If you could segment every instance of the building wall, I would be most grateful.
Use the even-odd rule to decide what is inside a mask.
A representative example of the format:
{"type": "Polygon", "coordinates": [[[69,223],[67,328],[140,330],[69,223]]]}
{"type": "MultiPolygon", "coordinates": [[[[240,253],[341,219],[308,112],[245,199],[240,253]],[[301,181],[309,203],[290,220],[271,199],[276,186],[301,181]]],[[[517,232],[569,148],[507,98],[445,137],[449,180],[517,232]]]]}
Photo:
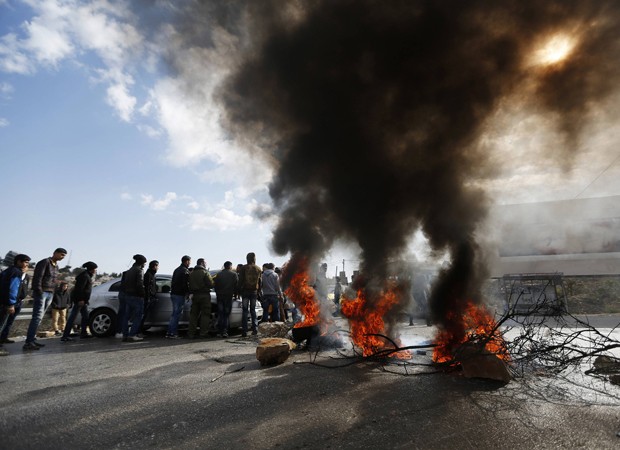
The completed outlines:
{"type": "Polygon", "coordinates": [[[494,276],[500,276],[506,273],[522,273],[563,272],[568,275],[596,275],[620,273],[620,196],[525,204],[496,206],[490,213],[497,232],[497,251],[496,260],[490,265],[494,276]]]}

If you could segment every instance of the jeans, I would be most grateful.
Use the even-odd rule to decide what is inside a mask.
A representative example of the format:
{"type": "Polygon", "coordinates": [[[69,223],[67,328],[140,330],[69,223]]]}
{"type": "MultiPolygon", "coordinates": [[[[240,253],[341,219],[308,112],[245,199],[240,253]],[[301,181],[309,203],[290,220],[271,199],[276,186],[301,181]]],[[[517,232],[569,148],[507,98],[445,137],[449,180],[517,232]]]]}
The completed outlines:
{"type": "Polygon", "coordinates": [[[126,305],[125,314],[125,318],[123,326],[123,337],[132,337],[137,335],[140,330],[140,328],[143,312],[144,304],[144,300],[142,297],[125,294],[125,301],[126,305]],[[129,322],[131,322],[131,329],[129,329],[129,322]]]}
{"type": "Polygon", "coordinates": [[[274,322],[280,320],[279,301],[277,295],[263,295],[263,321],[270,321],[274,322]],[[269,306],[273,307],[272,308],[271,314],[269,314],[269,306]],[[264,318],[268,315],[268,319],[264,318]]]}
{"type": "MultiPolygon", "coordinates": [[[[0,307],[0,332],[4,337],[5,331],[8,328],[7,325],[8,322],[10,317],[15,315],[9,313],[6,306],[2,305],[0,307]]],[[[0,341],[0,346],[1,348],[2,344],[0,341]]]]}
{"type": "Polygon", "coordinates": [[[252,331],[256,331],[258,326],[256,314],[256,307],[257,295],[256,291],[251,293],[242,293],[242,330],[244,333],[247,332],[248,326],[248,308],[250,313],[252,325],[252,331]]]}
{"type": "Polygon", "coordinates": [[[269,321],[269,313],[268,315],[269,309],[269,304],[264,296],[262,296],[257,300],[260,302],[261,306],[263,309],[263,315],[261,319],[260,323],[267,322],[269,321]]]}
{"type": "Polygon", "coordinates": [[[171,294],[172,309],[172,313],[170,318],[167,335],[178,335],[178,327],[179,319],[183,309],[184,304],[187,296],[171,294]]]}
{"type": "MultiPolygon", "coordinates": [[[[228,295],[218,294],[217,297],[218,324],[218,331],[220,334],[227,333],[229,328],[229,318],[232,308],[232,294],[228,295]]],[[[246,319],[247,322],[247,316],[246,319]]]]}
{"type": "Polygon", "coordinates": [[[119,304],[118,310],[117,319],[116,333],[123,333],[123,329],[125,321],[126,313],[126,296],[124,292],[119,292],[118,296],[119,304]]]}
{"type": "Polygon", "coordinates": [[[81,336],[87,336],[88,316],[88,304],[84,302],[81,307],[77,301],[73,306],[70,313],[65,326],[63,334],[63,338],[66,338],[70,336],[73,325],[77,316],[78,312],[81,314],[81,328],[80,332],[81,336]]]}
{"type": "Polygon", "coordinates": [[[8,314],[4,308],[0,305],[0,314],[4,315],[6,313],[6,317],[0,317],[0,340],[8,339],[8,336],[12,325],[15,319],[19,314],[22,308],[22,302],[21,300],[16,304],[14,306],[15,310],[15,314],[8,314]],[[2,324],[6,319],[6,323],[2,324]]]}
{"type": "Polygon", "coordinates": [[[50,305],[53,298],[53,292],[43,292],[39,294],[35,293],[34,298],[32,317],[27,332],[26,343],[33,343],[36,339],[36,333],[46,311],[50,305]]]}
{"type": "Polygon", "coordinates": [[[140,329],[143,331],[145,330],[144,324],[149,313],[154,307],[157,301],[157,297],[152,297],[152,298],[144,300],[144,305],[143,316],[140,329]]]}

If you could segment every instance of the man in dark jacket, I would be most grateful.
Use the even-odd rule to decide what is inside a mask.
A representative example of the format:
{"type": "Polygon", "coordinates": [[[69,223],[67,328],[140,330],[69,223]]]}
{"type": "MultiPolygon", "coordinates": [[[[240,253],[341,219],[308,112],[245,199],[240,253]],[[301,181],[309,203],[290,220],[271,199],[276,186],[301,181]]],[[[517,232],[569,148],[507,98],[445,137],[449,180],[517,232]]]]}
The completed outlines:
{"type": "Polygon", "coordinates": [[[30,262],[30,257],[23,254],[19,254],[14,257],[14,265],[0,273],[0,335],[5,336],[5,331],[7,331],[6,336],[0,343],[0,356],[6,356],[10,353],[2,348],[3,343],[8,340],[8,329],[14,318],[21,308],[21,303],[26,294],[22,288],[30,262]]]}
{"type": "Polygon", "coordinates": [[[144,287],[145,291],[144,304],[144,309],[142,321],[141,326],[141,330],[144,331],[144,323],[150,310],[157,301],[157,292],[158,290],[156,280],[156,275],[159,265],[159,261],[154,260],[149,263],[149,267],[144,275],[144,287]]]}
{"type": "Polygon", "coordinates": [[[76,277],[75,285],[71,293],[71,301],[73,305],[65,326],[61,342],[68,342],[74,340],[69,337],[78,313],[81,313],[81,321],[80,338],[84,339],[92,337],[87,333],[88,321],[88,306],[92,290],[93,278],[96,274],[97,264],[90,260],[82,265],[85,270],[76,277]]]}
{"type": "Polygon", "coordinates": [[[232,308],[232,301],[238,285],[238,274],[232,270],[232,262],[226,261],[224,264],[224,269],[217,274],[214,281],[215,289],[217,297],[218,325],[218,337],[228,337],[229,318],[232,308]]]}
{"type": "Polygon", "coordinates": [[[183,307],[189,295],[189,267],[191,263],[191,257],[187,255],[184,255],[181,260],[181,264],[173,273],[171,284],[171,292],[172,312],[169,323],[166,338],[174,339],[178,339],[178,327],[179,317],[183,309],[183,307]]]}
{"type": "Polygon", "coordinates": [[[34,299],[32,317],[28,328],[26,340],[22,350],[37,350],[45,345],[37,342],[36,337],[37,330],[46,311],[51,303],[56,286],[56,281],[58,273],[58,262],[62,260],[66,256],[67,252],[64,248],[57,248],[51,257],[43,259],[36,264],[32,282],[32,294],[34,299]]]}
{"type": "Polygon", "coordinates": [[[246,255],[247,264],[242,267],[239,276],[239,285],[238,287],[242,297],[242,336],[247,337],[247,329],[248,313],[249,311],[252,323],[252,334],[256,336],[258,324],[256,314],[256,303],[259,292],[261,288],[261,268],[256,263],[256,255],[252,252],[246,255]]]}
{"type": "Polygon", "coordinates": [[[200,337],[204,338],[208,337],[208,333],[211,315],[211,294],[210,292],[213,287],[213,281],[206,267],[206,263],[203,258],[199,258],[195,267],[189,276],[189,290],[192,295],[192,303],[190,313],[190,319],[188,331],[188,336],[191,340],[196,337],[198,319],[200,316],[200,337]]]}
{"type": "Polygon", "coordinates": [[[144,305],[145,290],[143,269],[147,261],[146,257],[140,254],[133,255],[134,262],[133,266],[126,272],[123,283],[126,307],[123,328],[123,341],[141,341],[143,338],[138,335],[142,321],[144,305]],[[128,327],[131,321],[131,328],[128,327]]]}

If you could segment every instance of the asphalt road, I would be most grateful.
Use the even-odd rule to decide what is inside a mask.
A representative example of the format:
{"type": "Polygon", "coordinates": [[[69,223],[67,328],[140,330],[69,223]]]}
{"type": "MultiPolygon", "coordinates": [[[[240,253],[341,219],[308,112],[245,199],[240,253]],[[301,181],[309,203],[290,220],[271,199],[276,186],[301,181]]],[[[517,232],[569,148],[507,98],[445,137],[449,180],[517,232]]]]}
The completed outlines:
{"type": "MultiPolygon", "coordinates": [[[[111,448],[240,449],[545,449],[568,448],[607,449],[620,448],[620,406],[593,405],[570,396],[565,398],[546,394],[554,385],[554,379],[544,379],[538,384],[539,390],[517,380],[505,385],[483,380],[468,380],[456,374],[420,374],[433,369],[423,366],[386,365],[344,358],[334,350],[311,353],[296,350],[284,364],[262,368],[255,357],[256,339],[233,336],[228,339],[166,341],[161,333],[154,333],[142,342],[122,343],[112,338],[61,343],[58,338],[42,339],[46,346],[38,352],[22,352],[20,343],[5,345],[12,355],[0,359],[0,449],[107,449],[111,448]]],[[[403,335],[409,342],[421,342],[433,335],[431,327],[405,327],[403,335]]],[[[415,355],[417,363],[430,363],[428,355],[415,355]]]]}

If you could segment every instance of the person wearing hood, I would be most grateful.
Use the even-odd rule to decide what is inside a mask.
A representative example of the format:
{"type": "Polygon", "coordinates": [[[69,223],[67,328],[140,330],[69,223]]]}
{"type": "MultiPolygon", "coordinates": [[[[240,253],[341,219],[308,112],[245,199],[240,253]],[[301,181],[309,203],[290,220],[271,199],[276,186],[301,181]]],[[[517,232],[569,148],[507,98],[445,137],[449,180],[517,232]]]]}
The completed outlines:
{"type": "Polygon", "coordinates": [[[8,330],[15,316],[21,308],[22,301],[25,296],[25,286],[24,282],[29,265],[30,257],[24,254],[19,254],[14,257],[13,266],[4,270],[0,275],[0,335],[4,336],[0,344],[0,356],[8,356],[9,352],[2,348],[2,344],[8,339],[8,330]]]}
{"type": "Polygon", "coordinates": [[[264,314],[269,313],[269,321],[273,322],[280,321],[280,313],[279,302],[282,297],[282,293],[279,281],[279,276],[274,270],[275,267],[273,263],[268,263],[262,275],[261,282],[264,314]]]}
{"type": "Polygon", "coordinates": [[[190,312],[190,319],[188,331],[188,338],[192,339],[196,337],[198,321],[200,316],[200,337],[204,338],[208,337],[208,333],[211,315],[211,296],[210,292],[214,285],[212,277],[206,267],[206,263],[203,258],[199,258],[194,269],[190,274],[188,283],[189,291],[192,295],[192,302],[190,312]]]}
{"type": "Polygon", "coordinates": [[[65,326],[61,341],[64,342],[74,341],[70,336],[72,328],[78,313],[81,313],[81,319],[80,338],[83,339],[92,337],[87,333],[88,319],[88,305],[92,290],[93,278],[97,271],[97,264],[90,260],[82,265],[85,270],[76,277],[75,285],[70,295],[71,301],[73,305],[65,326]]]}
{"type": "Polygon", "coordinates": [[[125,274],[123,286],[124,287],[126,307],[123,328],[123,341],[140,341],[144,339],[137,334],[139,333],[143,315],[145,291],[143,270],[147,261],[146,257],[140,254],[133,255],[134,263],[130,269],[125,274]],[[128,326],[131,321],[131,328],[128,326]]]}

